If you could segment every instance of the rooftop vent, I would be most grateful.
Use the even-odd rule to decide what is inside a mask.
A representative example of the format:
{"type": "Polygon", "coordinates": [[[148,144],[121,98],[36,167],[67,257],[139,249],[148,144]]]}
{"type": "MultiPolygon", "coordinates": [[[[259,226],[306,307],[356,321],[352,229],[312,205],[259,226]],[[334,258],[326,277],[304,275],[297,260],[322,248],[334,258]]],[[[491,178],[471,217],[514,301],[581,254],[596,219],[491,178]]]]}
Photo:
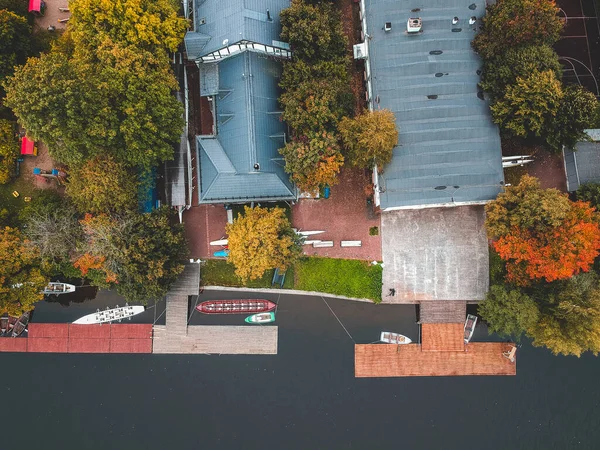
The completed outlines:
{"type": "Polygon", "coordinates": [[[477,7],[478,6],[474,3],[468,6],[470,7],[467,7],[471,10],[475,10],[477,7]]]}
{"type": "Polygon", "coordinates": [[[260,165],[257,163],[256,162],[253,166],[254,170],[259,171],[260,169],[260,165]]]}
{"type": "Polygon", "coordinates": [[[422,19],[420,18],[409,18],[407,22],[407,32],[410,33],[417,33],[422,31],[422,19]]]}
{"type": "Polygon", "coordinates": [[[204,17],[200,18],[199,23],[199,25],[204,25],[206,23],[206,19],[207,18],[204,17]]]}
{"type": "Polygon", "coordinates": [[[475,16],[471,16],[471,18],[469,20],[469,24],[472,25],[477,21],[477,17],[475,16]]]}
{"type": "Polygon", "coordinates": [[[385,28],[383,28],[385,32],[390,32],[392,28],[392,23],[390,22],[385,22],[384,27],[385,28]]]}
{"type": "Polygon", "coordinates": [[[353,53],[354,59],[367,59],[368,55],[368,48],[366,44],[367,43],[361,43],[353,46],[353,53]]]}
{"type": "Polygon", "coordinates": [[[456,16],[455,16],[452,21],[452,24],[455,25],[459,22],[459,18],[456,16]]]}

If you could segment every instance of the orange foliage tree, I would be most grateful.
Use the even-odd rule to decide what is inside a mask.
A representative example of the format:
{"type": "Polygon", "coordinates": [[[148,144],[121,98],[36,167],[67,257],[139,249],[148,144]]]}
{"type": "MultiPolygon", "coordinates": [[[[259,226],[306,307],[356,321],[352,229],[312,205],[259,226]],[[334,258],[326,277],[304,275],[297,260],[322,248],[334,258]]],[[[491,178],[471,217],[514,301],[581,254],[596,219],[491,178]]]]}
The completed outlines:
{"type": "Polygon", "coordinates": [[[486,224],[489,233],[498,239],[493,243],[494,248],[506,263],[508,280],[523,287],[538,279],[548,282],[569,278],[578,273],[589,271],[595,258],[600,254],[600,229],[598,216],[594,208],[585,202],[571,202],[563,195],[554,190],[542,190],[535,178],[525,176],[519,186],[509,188],[485,209],[488,214],[486,224]],[[559,202],[562,207],[553,209],[548,203],[553,200],[559,202]],[[524,205],[529,205],[536,209],[528,214],[524,205]],[[544,209],[539,209],[539,204],[544,204],[544,209]],[[533,197],[537,202],[530,202],[533,197]]]}

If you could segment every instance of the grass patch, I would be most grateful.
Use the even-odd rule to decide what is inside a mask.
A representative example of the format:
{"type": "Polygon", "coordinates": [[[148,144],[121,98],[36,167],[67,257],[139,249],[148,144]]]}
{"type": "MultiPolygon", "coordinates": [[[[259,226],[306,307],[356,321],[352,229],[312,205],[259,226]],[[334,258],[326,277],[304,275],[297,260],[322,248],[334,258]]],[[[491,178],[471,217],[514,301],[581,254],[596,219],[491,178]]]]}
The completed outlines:
{"type": "Polygon", "coordinates": [[[261,279],[248,281],[245,285],[235,274],[235,270],[233,265],[229,264],[224,260],[207,260],[201,267],[201,284],[207,286],[229,286],[240,287],[263,288],[270,288],[274,270],[267,271],[261,279]]]}
{"type": "Polygon", "coordinates": [[[379,265],[371,266],[365,261],[312,257],[303,259],[294,266],[295,276],[295,288],[300,290],[324,292],[343,296],[370,299],[377,303],[381,302],[382,269],[379,265]]]}
{"type": "Polygon", "coordinates": [[[27,205],[24,199],[26,197],[32,197],[35,195],[36,191],[32,185],[26,181],[25,181],[23,177],[19,177],[9,183],[0,186],[0,223],[15,227],[19,225],[19,212],[27,205]],[[19,197],[13,197],[13,191],[19,192],[19,197]]]}

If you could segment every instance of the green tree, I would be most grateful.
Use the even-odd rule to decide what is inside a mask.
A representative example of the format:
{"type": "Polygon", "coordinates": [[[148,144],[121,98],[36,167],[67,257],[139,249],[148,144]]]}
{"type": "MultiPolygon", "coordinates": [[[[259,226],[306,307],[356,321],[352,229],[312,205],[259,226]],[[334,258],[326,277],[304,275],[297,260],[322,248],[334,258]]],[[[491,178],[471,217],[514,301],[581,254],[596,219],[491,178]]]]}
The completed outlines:
{"type": "Polygon", "coordinates": [[[515,288],[511,289],[501,285],[492,285],[484,301],[478,304],[478,314],[488,323],[489,331],[505,336],[519,338],[525,331],[530,329],[536,325],[539,319],[539,310],[534,300],[520,290],[515,288]]]}
{"type": "Polygon", "coordinates": [[[234,265],[236,275],[244,281],[260,278],[268,270],[275,268],[285,271],[301,254],[302,250],[299,238],[292,229],[283,209],[279,208],[268,209],[259,207],[251,208],[246,206],[243,215],[238,216],[232,224],[228,224],[226,228],[228,236],[229,255],[227,260],[234,265]]]}
{"type": "Polygon", "coordinates": [[[600,350],[600,287],[595,273],[588,273],[578,275],[564,282],[547,286],[547,296],[539,299],[542,302],[540,320],[527,329],[527,334],[533,338],[533,345],[548,347],[554,354],[575,355],[579,357],[585,350],[597,354],[600,350]]]}
{"type": "Polygon", "coordinates": [[[525,78],[533,72],[538,72],[551,71],[555,73],[557,79],[560,79],[562,74],[562,67],[558,59],[558,56],[552,47],[548,45],[527,45],[522,47],[508,48],[505,52],[491,56],[489,59],[484,60],[483,71],[480,86],[491,95],[492,99],[499,99],[503,98],[507,87],[516,83],[517,78],[525,78]]]}
{"type": "Polygon", "coordinates": [[[503,129],[513,135],[524,137],[532,136],[545,137],[554,122],[564,96],[560,81],[556,79],[555,73],[551,71],[538,72],[534,71],[524,78],[517,78],[516,83],[507,87],[505,96],[490,107],[493,120],[503,129]]]}
{"type": "Polygon", "coordinates": [[[15,135],[15,128],[14,124],[6,120],[0,119],[0,184],[5,184],[10,180],[15,168],[19,149],[19,143],[15,135]]]}
{"type": "Polygon", "coordinates": [[[552,124],[546,140],[550,146],[559,151],[561,150],[563,145],[569,148],[573,148],[577,142],[586,140],[586,135],[584,129],[589,128],[593,123],[595,114],[599,104],[594,94],[579,86],[569,86],[564,89],[564,95],[552,124]]]}
{"type": "Polygon", "coordinates": [[[289,43],[296,58],[308,61],[326,60],[344,59],[347,51],[347,39],[342,27],[339,11],[330,3],[323,3],[312,5],[306,3],[302,0],[292,0],[290,7],[281,11],[280,18],[282,27],[281,36],[282,40],[289,43]]]}
{"type": "Polygon", "coordinates": [[[301,190],[314,194],[324,185],[333,185],[337,183],[337,176],[343,164],[344,160],[337,139],[330,133],[322,132],[320,133],[310,133],[306,136],[290,141],[280,152],[286,161],[285,171],[290,174],[292,179],[301,190]]]}
{"type": "Polygon", "coordinates": [[[553,0],[499,0],[493,5],[488,6],[486,13],[482,20],[483,29],[472,42],[473,48],[485,59],[491,58],[502,53],[507,49],[526,45],[553,45],[559,38],[563,25],[563,21],[558,15],[559,10],[553,0]]]}
{"type": "Polygon", "coordinates": [[[24,63],[29,50],[29,46],[31,30],[25,17],[4,9],[0,9],[0,81],[6,76],[12,74],[15,65],[24,63]]]}
{"type": "Polygon", "coordinates": [[[134,210],[137,206],[137,198],[138,182],[135,173],[117,162],[110,156],[98,156],[89,160],[82,166],[70,172],[66,193],[68,194],[79,211],[83,213],[89,212],[94,214],[103,213],[113,214],[134,210]]]}
{"type": "Polygon", "coordinates": [[[579,186],[576,192],[576,196],[577,200],[588,202],[599,211],[600,203],[600,184],[596,183],[586,183],[579,186]]]}
{"type": "Polygon", "coordinates": [[[0,10],[5,10],[10,11],[20,16],[27,17],[29,13],[28,10],[28,4],[29,4],[28,0],[0,0],[0,10]]]}
{"type": "Polygon", "coordinates": [[[398,132],[394,115],[392,111],[386,109],[375,111],[368,111],[354,118],[345,118],[339,123],[338,130],[342,139],[346,153],[347,159],[352,165],[364,168],[371,168],[376,165],[381,168],[391,161],[393,148],[398,144],[398,132]]]}
{"type": "Polygon", "coordinates": [[[7,313],[17,316],[24,312],[33,309],[33,304],[43,298],[41,292],[49,280],[41,273],[37,249],[29,245],[27,241],[23,239],[18,229],[6,227],[0,230],[0,314],[7,313]]]}

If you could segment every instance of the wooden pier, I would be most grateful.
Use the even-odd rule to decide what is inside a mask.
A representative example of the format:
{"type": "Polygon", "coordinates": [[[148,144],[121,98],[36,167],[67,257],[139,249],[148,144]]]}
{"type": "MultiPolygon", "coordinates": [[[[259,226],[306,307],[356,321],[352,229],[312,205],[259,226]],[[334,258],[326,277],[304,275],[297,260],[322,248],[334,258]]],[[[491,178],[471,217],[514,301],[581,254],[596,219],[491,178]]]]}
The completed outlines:
{"type": "Polygon", "coordinates": [[[189,308],[189,297],[199,295],[200,273],[200,266],[196,264],[187,264],[184,271],[168,293],[166,299],[166,316],[165,325],[154,325],[153,353],[164,354],[277,354],[278,334],[278,326],[203,326],[199,325],[187,326],[190,315],[189,308]]]}

